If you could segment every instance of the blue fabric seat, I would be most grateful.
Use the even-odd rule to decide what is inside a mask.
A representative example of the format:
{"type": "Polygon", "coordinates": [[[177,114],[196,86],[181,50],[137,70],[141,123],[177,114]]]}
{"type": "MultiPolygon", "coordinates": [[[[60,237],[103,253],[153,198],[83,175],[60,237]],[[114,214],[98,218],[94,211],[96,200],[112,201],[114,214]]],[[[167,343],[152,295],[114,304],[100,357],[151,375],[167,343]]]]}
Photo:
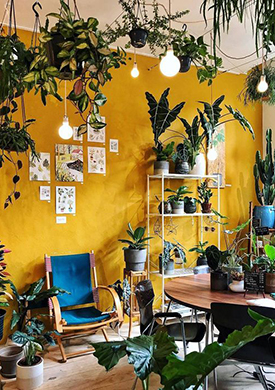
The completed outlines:
{"type": "Polygon", "coordinates": [[[102,312],[94,307],[85,307],[87,308],[71,309],[73,310],[62,311],[62,317],[67,323],[67,325],[78,325],[85,324],[102,321],[110,318],[110,314],[101,314],[102,312]]]}

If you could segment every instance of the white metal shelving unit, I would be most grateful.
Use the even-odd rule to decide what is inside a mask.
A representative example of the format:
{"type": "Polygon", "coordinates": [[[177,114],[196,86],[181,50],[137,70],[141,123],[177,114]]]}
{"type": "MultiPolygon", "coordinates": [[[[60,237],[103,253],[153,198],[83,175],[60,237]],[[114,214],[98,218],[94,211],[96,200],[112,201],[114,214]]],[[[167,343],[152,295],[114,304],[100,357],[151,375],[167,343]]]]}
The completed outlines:
{"type": "MultiPolygon", "coordinates": [[[[162,250],[164,249],[165,231],[165,220],[167,217],[171,218],[185,218],[183,217],[199,218],[200,222],[198,225],[200,241],[203,242],[203,235],[204,231],[203,222],[203,218],[214,216],[214,212],[208,214],[199,212],[192,214],[182,213],[184,214],[168,214],[152,213],[150,208],[151,184],[151,180],[161,180],[161,202],[165,201],[165,184],[167,180],[191,180],[199,182],[207,178],[215,180],[218,186],[213,189],[217,191],[217,210],[220,214],[220,180],[219,175],[203,175],[203,176],[188,174],[183,175],[179,174],[165,174],[161,175],[147,175],[147,228],[148,238],[150,235],[150,219],[161,218],[161,230],[162,250]]],[[[164,268],[162,268],[162,273],[152,269],[152,265],[150,257],[151,255],[151,250],[149,245],[148,250],[147,266],[148,268],[148,275],[154,275],[160,277],[162,280],[162,310],[164,310],[165,302],[164,290],[165,280],[168,279],[185,276],[193,274],[193,268],[176,269],[173,275],[164,275],[164,268]]],[[[221,231],[220,224],[217,224],[217,235],[218,246],[220,249],[220,241],[221,231]]],[[[218,221],[221,218],[217,217],[218,221]]]]}

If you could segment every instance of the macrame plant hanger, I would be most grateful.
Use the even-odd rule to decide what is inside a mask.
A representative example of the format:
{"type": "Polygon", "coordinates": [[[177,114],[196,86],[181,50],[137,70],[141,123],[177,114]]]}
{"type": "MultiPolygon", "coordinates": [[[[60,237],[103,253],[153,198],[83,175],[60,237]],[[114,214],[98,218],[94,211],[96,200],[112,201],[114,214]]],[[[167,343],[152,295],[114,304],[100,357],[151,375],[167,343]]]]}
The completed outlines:
{"type": "Polygon", "coordinates": [[[38,33],[40,29],[41,25],[40,21],[40,17],[38,12],[36,9],[38,6],[42,11],[42,7],[40,3],[40,2],[37,1],[33,4],[32,9],[33,11],[35,16],[34,23],[33,31],[31,41],[31,47],[33,48],[37,47],[38,41],[38,33]]]}

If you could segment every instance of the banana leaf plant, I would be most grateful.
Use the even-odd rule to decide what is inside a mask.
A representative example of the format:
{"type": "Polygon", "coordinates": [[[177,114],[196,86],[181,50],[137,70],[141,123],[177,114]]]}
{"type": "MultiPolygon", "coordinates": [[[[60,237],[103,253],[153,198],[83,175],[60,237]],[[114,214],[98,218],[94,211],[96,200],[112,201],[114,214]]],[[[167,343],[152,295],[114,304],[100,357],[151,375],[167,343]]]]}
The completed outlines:
{"type": "Polygon", "coordinates": [[[248,308],[249,315],[257,322],[255,326],[246,326],[240,331],[236,330],[231,333],[223,344],[215,342],[206,346],[202,352],[190,352],[183,361],[177,354],[178,349],[172,337],[168,336],[166,332],[160,331],[151,336],[142,335],[137,337],[121,341],[98,343],[91,343],[95,349],[94,356],[98,359],[98,363],[108,371],[118,364],[119,360],[126,356],[128,357],[128,363],[133,365],[136,377],[141,381],[144,390],[149,390],[150,386],[150,375],[154,373],[160,376],[162,387],[163,390],[185,390],[192,388],[195,390],[199,389],[208,375],[225,360],[229,358],[242,347],[260,337],[271,334],[275,331],[275,324],[274,320],[263,316],[248,308]]]}

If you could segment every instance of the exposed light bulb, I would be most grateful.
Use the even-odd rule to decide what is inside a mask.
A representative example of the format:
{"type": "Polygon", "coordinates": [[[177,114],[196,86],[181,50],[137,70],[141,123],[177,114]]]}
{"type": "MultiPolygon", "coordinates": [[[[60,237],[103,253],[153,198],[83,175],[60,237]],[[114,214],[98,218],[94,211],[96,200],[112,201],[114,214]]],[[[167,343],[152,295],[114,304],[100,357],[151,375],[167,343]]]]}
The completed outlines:
{"type": "Polygon", "coordinates": [[[139,71],[137,65],[137,64],[135,61],[133,67],[131,71],[131,75],[133,78],[137,78],[139,75],[139,71]]]}
{"type": "Polygon", "coordinates": [[[166,55],[163,57],[160,63],[160,69],[163,74],[164,75],[168,77],[172,77],[176,75],[179,72],[180,68],[180,62],[178,58],[174,55],[173,49],[169,48],[167,51],[166,55]]]}
{"type": "Polygon", "coordinates": [[[59,135],[61,138],[66,140],[71,138],[73,134],[73,130],[71,126],[69,125],[69,121],[67,116],[65,115],[63,119],[63,123],[61,127],[59,129],[59,135]]]}
{"type": "Polygon", "coordinates": [[[257,89],[259,93],[263,93],[267,91],[268,87],[269,87],[267,81],[266,82],[266,77],[265,75],[261,75],[260,81],[257,86],[257,89]]]}
{"type": "Polygon", "coordinates": [[[207,155],[207,159],[211,161],[213,161],[217,159],[218,155],[217,151],[216,150],[212,145],[208,150],[207,155]]]}

